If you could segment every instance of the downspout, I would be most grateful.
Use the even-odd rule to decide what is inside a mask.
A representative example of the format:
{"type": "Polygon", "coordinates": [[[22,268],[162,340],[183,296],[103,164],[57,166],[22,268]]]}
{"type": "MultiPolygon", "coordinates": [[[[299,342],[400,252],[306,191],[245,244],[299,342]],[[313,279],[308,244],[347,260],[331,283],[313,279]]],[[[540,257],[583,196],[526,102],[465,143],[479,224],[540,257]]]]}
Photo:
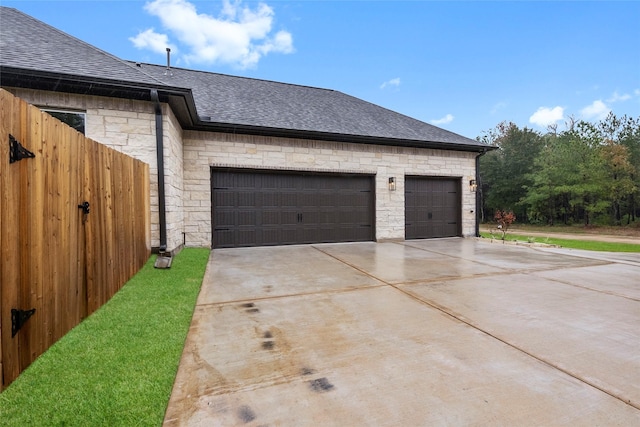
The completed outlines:
{"type": "Polygon", "coordinates": [[[475,213],[476,211],[475,232],[476,237],[480,237],[481,203],[481,191],[480,168],[480,157],[486,154],[488,150],[484,149],[480,154],[476,156],[475,162],[476,188],[476,198],[475,202],[476,206],[475,213]]]}
{"type": "Polygon", "coordinates": [[[158,197],[159,219],[160,244],[159,248],[159,252],[162,256],[166,252],[167,248],[166,225],[166,214],[164,176],[163,145],[163,135],[162,110],[157,89],[151,89],[150,93],[151,99],[154,103],[155,110],[156,138],[157,163],[158,183],[158,197]]]}

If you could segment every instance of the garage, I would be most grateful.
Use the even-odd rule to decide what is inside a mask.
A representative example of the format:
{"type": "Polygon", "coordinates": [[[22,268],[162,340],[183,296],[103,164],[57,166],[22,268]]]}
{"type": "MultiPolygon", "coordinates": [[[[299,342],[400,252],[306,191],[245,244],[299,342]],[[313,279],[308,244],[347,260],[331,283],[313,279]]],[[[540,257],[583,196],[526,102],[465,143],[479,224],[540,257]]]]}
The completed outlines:
{"type": "Polygon", "coordinates": [[[211,168],[212,199],[212,247],[217,248],[364,241],[372,241],[375,237],[374,221],[375,197],[373,176],[357,174],[338,174],[211,168]]]}
{"type": "Polygon", "coordinates": [[[419,239],[449,237],[461,236],[461,204],[460,179],[424,177],[406,177],[405,182],[405,239],[419,239]]]}

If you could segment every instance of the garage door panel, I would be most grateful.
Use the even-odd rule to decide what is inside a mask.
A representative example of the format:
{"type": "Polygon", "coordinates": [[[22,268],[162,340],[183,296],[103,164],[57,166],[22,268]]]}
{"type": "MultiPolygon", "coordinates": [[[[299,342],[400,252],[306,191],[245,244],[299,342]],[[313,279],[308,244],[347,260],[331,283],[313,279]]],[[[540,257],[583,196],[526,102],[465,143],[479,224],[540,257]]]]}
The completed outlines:
{"type": "Polygon", "coordinates": [[[273,226],[278,226],[282,224],[281,215],[280,211],[271,210],[271,206],[270,208],[262,211],[262,219],[261,224],[266,227],[273,226]]]}
{"type": "Polygon", "coordinates": [[[250,189],[255,187],[256,185],[255,177],[250,175],[242,174],[233,174],[228,180],[224,181],[227,186],[233,186],[240,189],[250,189]]]}
{"type": "Polygon", "coordinates": [[[265,208],[274,207],[278,207],[282,205],[282,198],[280,194],[273,192],[275,193],[269,193],[266,192],[262,193],[262,206],[265,208]]]}
{"type": "Polygon", "coordinates": [[[289,210],[283,211],[281,213],[281,221],[279,225],[294,228],[300,223],[299,217],[299,213],[297,211],[289,210]]]}
{"type": "Polygon", "coordinates": [[[237,206],[240,207],[251,207],[256,205],[256,195],[252,193],[250,193],[246,191],[242,191],[237,194],[237,206]]]}
{"type": "Polygon", "coordinates": [[[283,189],[285,190],[279,189],[281,190],[273,190],[278,191],[277,196],[278,196],[275,200],[277,204],[273,205],[281,208],[296,208],[298,204],[298,196],[296,192],[289,189],[283,189]]]}
{"type": "Polygon", "coordinates": [[[236,223],[235,219],[236,213],[233,211],[229,211],[226,210],[218,212],[217,220],[218,218],[217,224],[222,227],[227,227],[232,226],[236,223]]]}
{"type": "Polygon", "coordinates": [[[366,241],[374,240],[374,217],[373,180],[372,176],[316,174],[303,174],[259,171],[212,170],[212,196],[213,246],[220,247],[294,244],[322,242],[366,241]]]}
{"type": "Polygon", "coordinates": [[[213,202],[219,206],[237,206],[236,199],[236,194],[221,190],[214,193],[214,198],[213,202]]]}
{"type": "Polygon", "coordinates": [[[224,229],[224,227],[219,227],[216,232],[216,236],[221,247],[225,247],[236,246],[234,241],[235,237],[235,233],[231,231],[231,228],[224,229]]]}
{"type": "Polygon", "coordinates": [[[253,224],[256,222],[256,211],[238,210],[237,215],[237,223],[235,223],[239,226],[243,226],[253,224]]]}
{"type": "Polygon", "coordinates": [[[245,246],[243,242],[251,241],[256,239],[256,234],[255,230],[239,228],[235,232],[236,236],[233,242],[235,246],[245,246]]]}
{"type": "Polygon", "coordinates": [[[422,177],[406,177],[405,182],[405,239],[412,239],[446,237],[452,237],[461,235],[461,216],[460,179],[450,179],[422,177]]]}

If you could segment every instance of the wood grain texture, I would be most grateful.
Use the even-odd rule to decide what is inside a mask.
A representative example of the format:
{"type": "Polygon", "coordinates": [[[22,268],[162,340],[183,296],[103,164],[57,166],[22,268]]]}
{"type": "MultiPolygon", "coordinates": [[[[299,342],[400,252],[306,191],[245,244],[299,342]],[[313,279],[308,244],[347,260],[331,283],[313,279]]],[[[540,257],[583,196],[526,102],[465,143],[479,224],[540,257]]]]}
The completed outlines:
{"type": "Polygon", "coordinates": [[[0,257],[0,371],[2,375],[0,391],[7,386],[32,362],[72,328],[110,299],[144,264],[150,255],[149,169],[148,165],[91,140],[47,114],[0,89],[0,257]],[[13,136],[36,157],[9,164],[9,135],[13,136]],[[11,336],[11,309],[29,310],[33,308],[37,310],[15,336],[11,336]],[[86,214],[77,206],[86,201],[90,203],[90,213],[86,214]]]}

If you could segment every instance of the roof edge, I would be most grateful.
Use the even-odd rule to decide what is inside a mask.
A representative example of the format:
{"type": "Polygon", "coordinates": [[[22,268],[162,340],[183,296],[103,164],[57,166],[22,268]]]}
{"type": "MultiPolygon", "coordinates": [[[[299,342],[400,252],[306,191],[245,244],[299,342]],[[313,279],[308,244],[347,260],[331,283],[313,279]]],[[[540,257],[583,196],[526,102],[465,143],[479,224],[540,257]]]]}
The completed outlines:
{"type": "Polygon", "coordinates": [[[129,81],[96,78],[80,75],[76,75],[10,67],[0,65],[0,86],[14,87],[57,92],[65,92],[86,95],[102,96],[147,101],[151,101],[150,92],[154,88],[161,94],[160,101],[172,104],[176,97],[184,99],[184,104],[180,110],[188,112],[179,116],[182,125],[188,127],[198,121],[197,109],[191,89],[157,84],[133,83],[129,81]]]}
{"type": "Polygon", "coordinates": [[[432,141],[398,139],[314,131],[264,127],[229,123],[213,122],[198,116],[192,89],[173,87],[161,84],[157,85],[68,74],[0,66],[0,85],[4,86],[53,91],[60,91],[61,87],[66,92],[88,95],[105,96],[150,101],[150,90],[155,88],[159,92],[161,102],[171,104],[184,130],[216,131],[223,133],[242,133],[251,135],[292,138],[338,142],[416,148],[421,148],[482,153],[496,149],[480,142],[474,144],[452,143],[432,141]],[[181,105],[176,105],[176,99],[182,99],[181,105]]]}
{"type": "Polygon", "coordinates": [[[466,144],[431,141],[399,139],[357,135],[341,134],[325,132],[286,129],[282,128],[272,128],[226,123],[212,122],[199,119],[198,123],[186,130],[207,131],[214,131],[223,133],[244,134],[262,136],[292,138],[314,140],[321,140],[335,142],[390,146],[414,148],[433,149],[453,151],[459,151],[483,153],[496,148],[479,142],[476,144],[466,144]]]}

